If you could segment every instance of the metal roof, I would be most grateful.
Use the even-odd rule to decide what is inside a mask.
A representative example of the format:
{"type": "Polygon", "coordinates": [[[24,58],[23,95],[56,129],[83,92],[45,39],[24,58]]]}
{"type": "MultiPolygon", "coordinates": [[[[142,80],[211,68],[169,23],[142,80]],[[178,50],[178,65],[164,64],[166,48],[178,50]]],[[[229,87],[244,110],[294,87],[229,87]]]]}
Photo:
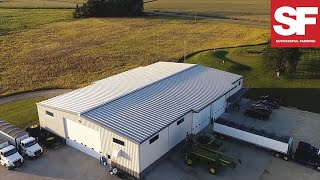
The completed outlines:
{"type": "MultiPolygon", "coordinates": [[[[145,87],[140,90],[98,107],[90,110],[82,114],[82,116],[89,119],[100,123],[129,138],[141,143],[148,139],[190,111],[199,111],[229,91],[234,88],[233,82],[239,80],[242,76],[202,66],[195,65],[170,77],[145,87]]],[[[167,66],[175,66],[177,63],[171,63],[167,66]]]]}
{"type": "Polygon", "coordinates": [[[139,67],[110,77],[93,83],[89,86],[73,91],[69,93],[58,96],[39,103],[39,104],[60,109],[78,114],[83,113],[86,111],[114,100],[118,98],[138,90],[142,88],[165,78],[167,78],[177,73],[185,70],[196,65],[191,64],[171,63],[165,62],[160,62],[144,67],[139,67]]]}
{"type": "Polygon", "coordinates": [[[18,138],[23,136],[29,133],[27,133],[27,132],[7,122],[1,119],[0,120],[0,131],[14,138],[18,138]]]}
{"type": "Polygon", "coordinates": [[[243,77],[242,76],[198,65],[181,63],[159,62],[148,66],[137,68],[96,82],[91,85],[69,93],[61,95],[39,103],[39,105],[43,105],[59,109],[76,113],[87,119],[101,124],[135,141],[141,143],[157,133],[192,110],[196,112],[202,109],[229,91],[234,87],[233,83],[243,77]]]}

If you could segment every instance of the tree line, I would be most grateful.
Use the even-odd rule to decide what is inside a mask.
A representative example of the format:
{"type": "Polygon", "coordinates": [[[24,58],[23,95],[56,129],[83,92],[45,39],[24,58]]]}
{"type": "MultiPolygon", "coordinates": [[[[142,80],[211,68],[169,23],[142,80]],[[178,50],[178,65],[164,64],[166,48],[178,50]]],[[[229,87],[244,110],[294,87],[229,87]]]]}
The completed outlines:
{"type": "Polygon", "coordinates": [[[265,51],[263,60],[263,64],[266,70],[277,73],[277,76],[284,75],[291,77],[296,71],[297,66],[302,56],[302,52],[297,48],[271,48],[270,41],[265,51]]]}
{"type": "Polygon", "coordinates": [[[143,14],[144,7],[143,4],[143,0],[88,0],[86,4],[85,2],[81,7],[77,5],[73,15],[74,15],[75,18],[92,17],[128,17],[139,16],[143,14]]]}

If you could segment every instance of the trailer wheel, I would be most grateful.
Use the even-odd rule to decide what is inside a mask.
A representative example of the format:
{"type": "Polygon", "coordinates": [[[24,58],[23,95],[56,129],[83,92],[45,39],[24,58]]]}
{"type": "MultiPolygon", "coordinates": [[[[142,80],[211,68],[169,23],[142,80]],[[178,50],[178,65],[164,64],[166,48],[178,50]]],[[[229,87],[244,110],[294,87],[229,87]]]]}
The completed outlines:
{"type": "Polygon", "coordinates": [[[3,165],[5,166],[7,170],[10,170],[10,167],[6,164],[3,165]]]}
{"type": "Polygon", "coordinates": [[[319,165],[316,169],[316,170],[320,172],[320,167],[319,165]]]}
{"type": "Polygon", "coordinates": [[[277,159],[278,157],[279,159],[280,155],[279,153],[275,153],[274,155],[277,159]]]}
{"type": "Polygon", "coordinates": [[[216,174],[216,168],[215,167],[211,167],[209,170],[211,174],[216,174]]]}
{"type": "Polygon", "coordinates": [[[286,161],[288,161],[290,159],[286,156],[285,156],[282,158],[286,161]]]}

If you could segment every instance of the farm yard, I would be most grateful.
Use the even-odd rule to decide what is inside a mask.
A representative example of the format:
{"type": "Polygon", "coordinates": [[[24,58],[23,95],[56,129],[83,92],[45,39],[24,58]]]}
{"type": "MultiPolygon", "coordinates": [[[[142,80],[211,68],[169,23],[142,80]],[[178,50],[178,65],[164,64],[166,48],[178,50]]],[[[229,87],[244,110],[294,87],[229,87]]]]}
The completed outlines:
{"type": "MultiPolygon", "coordinates": [[[[84,86],[91,82],[135,67],[149,64],[158,61],[176,61],[185,55],[204,50],[217,48],[215,52],[209,51],[194,55],[188,62],[196,63],[241,74],[246,78],[246,86],[253,88],[259,88],[252,91],[249,95],[253,98],[265,93],[286,94],[291,105],[304,109],[310,110],[311,104],[307,105],[301,104],[299,98],[292,98],[301,93],[309,95],[304,98],[306,102],[319,93],[319,50],[305,50],[303,59],[299,64],[298,69],[293,78],[279,77],[264,71],[261,66],[262,54],[254,54],[264,48],[264,45],[236,48],[218,49],[226,47],[233,47],[265,43],[268,39],[269,33],[269,27],[203,20],[195,21],[191,19],[159,16],[148,16],[141,18],[95,18],[75,20],[72,16],[73,9],[57,9],[61,8],[74,8],[76,4],[82,4],[84,0],[66,0],[62,1],[54,0],[47,1],[29,0],[25,1],[13,0],[0,0],[0,42],[3,48],[0,49],[0,96],[42,89],[59,88],[76,88],[84,86]],[[32,66],[37,62],[37,67],[32,66]],[[287,88],[291,89],[289,94],[287,88]],[[225,63],[221,63],[224,59],[225,63]]],[[[246,0],[240,2],[236,0],[216,1],[200,0],[194,5],[192,0],[160,0],[144,4],[146,11],[153,11],[187,13],[225,18],[259,21],[265,22],[269,21],[269,2],[264,0],[252,1],[246,0]]]]}

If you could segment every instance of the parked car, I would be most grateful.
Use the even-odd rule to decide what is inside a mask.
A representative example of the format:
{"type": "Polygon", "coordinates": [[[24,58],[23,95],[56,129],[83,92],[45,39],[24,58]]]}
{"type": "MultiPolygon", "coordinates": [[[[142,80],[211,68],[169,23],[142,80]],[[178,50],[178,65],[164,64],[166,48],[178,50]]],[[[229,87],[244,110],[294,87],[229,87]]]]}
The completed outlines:
{"type": "Polygon", "coordinates": [[[268,119],[270,115],[267,113],[263,113],[260,111],[259,111],[252,109],[246,109],[244,114],[247,116],[255,118],[262,120],[264,120],[268,119]]]}
{"type": "Polygon", "coordinates": [[[278,104],[279,105],[283,105],[283,103],[280,96],[275,96],[265,95],[267,96],[262,96],[261,95],[260,100],[267,100],[278,104]]]}
{"type": "Polygon", "coordinates": [[[261,104],[253,104],[249,107],[253,109],[258,109],[265,112],[266,113],[271,114],[273,110],[273,109],[268,106],[261,104]]]}
{"type": "Polygon", "coordinates": [[[251,108],[252,109],[262,113],[270,115],[271,113],[271,111],[269,109],[261,107],[253,106],[249,108],[251,108]]]}
{"type": "Polygon", "coordinates": [[[273,109],[279,109],[279,105],[276,103],[266,100],[259,100],[258,102],[259,104],[263,104],[268,106],[272,108],[273,109]]]}

